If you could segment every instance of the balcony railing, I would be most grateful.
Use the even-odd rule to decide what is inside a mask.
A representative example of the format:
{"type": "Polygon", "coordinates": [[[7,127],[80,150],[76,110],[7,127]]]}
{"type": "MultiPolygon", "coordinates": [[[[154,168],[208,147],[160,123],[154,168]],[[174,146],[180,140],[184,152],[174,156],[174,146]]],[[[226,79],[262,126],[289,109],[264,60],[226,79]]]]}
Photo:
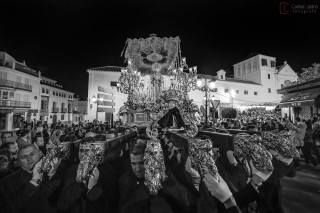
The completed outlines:
{"type": "Polygon", "coordinates": [[[61,108],[61,113],[66,113],[67,112],[67,108],[61,108]]]}
{"type": "Polygon", "coordinates": [[[58,113],[59,112],[59,108],[53,107],[52,110],[53,113],[58,113]]]}
{"type": "Polygon", "coordinates": [[[31,102],[14,101],[12,101],[14,100],[0,100],[0,106],[3,107],[12,107],[27,108],[31,108],[31,102]]]}
{"type": "Polygon", "coordinates": [[[32,86],[30,85],[24,84],[17,82],[15,84],[15,88],[23,90],[32,91],[32,86]]]}
{"type": "Polygon", "coordinates": [[[30,85],[24,84],[17,82],[12,81],[4,79],[0,79],[0,86],[13,88],[18,89],[29,91],[32,91],[32,86],[30,85]]]}

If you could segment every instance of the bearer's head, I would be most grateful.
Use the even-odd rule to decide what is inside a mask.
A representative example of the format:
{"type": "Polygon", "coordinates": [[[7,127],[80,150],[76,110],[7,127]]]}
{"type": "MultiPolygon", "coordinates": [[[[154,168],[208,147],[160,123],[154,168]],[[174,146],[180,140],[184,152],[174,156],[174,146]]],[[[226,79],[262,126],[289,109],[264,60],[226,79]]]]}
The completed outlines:
{"type": "Polygon", "coordinates": [[[137,178],[144,178],[145,173],[144,160],[144,153],[146,146],[147,145],[140,143],[138,143],[131,147],[130,154],[131,165],[133,173],[135,174],[137,178]]]}
{"type": "Polygon", "coordinates": [[[34,166],[41,158],[42,154],[38,148],[33,144],[28,144],[20,148],[18,155],[19,161],[22,169],[29,171],[33,171],[32,170],[34,166]]]}

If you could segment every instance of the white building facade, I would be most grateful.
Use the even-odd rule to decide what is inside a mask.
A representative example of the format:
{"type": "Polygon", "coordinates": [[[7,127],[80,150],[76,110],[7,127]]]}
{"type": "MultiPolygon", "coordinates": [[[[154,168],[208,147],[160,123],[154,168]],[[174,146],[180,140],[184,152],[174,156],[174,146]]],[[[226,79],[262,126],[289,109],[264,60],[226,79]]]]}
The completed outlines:
{"type": "Polygon", "coordinates": [[[26,66],[25,62],[21,63],[16,60],[11,56],[4,52],[0,52],[0,131],[8,131],[18,129],[20,128],[20,121],[23,120],[30,122],[35,119],[37,120],[39,119],[40,81],[41,73],[30,68],[26,66]]]}
{"type": "MultiPolygon", "coordinates": [[[[210,92],[210,99],[214,94],[215,100],[221,101],[218,110],[219,114],[222,107],[233,107],[241,110],[257,106],[265,106],[267,110],[274,109],[281,100],[281,96],[276,92],[288,81],[296,81],[298,76],[286,62],[281,67],[276,67],[276,58],[259,54],[255,54],[234,65],[234,78],[229,78],[225,76],[225,70],[219,70],[215,76],[198,74],[198,79],[202,79],[202,86],[205,82],[206,78],[208,83],[214,80],[215,84],[214,92],[210,92]]],[[[115,67],[107,66],[105,67],[88,69],[89,76],[88,89],[88,119],[91,121],[96,118],[100,121],[105,121],[106,113],[100,112],[96,115],[97,104],[92,102],[92,96],[98,97],[101,92],[98,90],[99,86],[107,88],[110,96],[114,97],[108,101],[115,103],[111,106],[106,106],[108,111],[112,111],[114,119],[118,119],[117,114],[120,108],[127,99],[127,95],[120,92],[116,85],[121,73],[121,67],[115,67]]],[[[206,93],[197,89],[189,92],[189,96],[200,108],[204,109],[205,105],[204,97],[206,93]]],[[[209,112],[210,103],[207,108],[209,112]]]]}
{"type": "Polygon", "coordinates": [[[50,124],[56,122],[61,121],[61,123],[68,124],[73,122],[73,99],[74,93],[64,90],[62,86],[57,84],[57,81],[46,77],[41,77],[41,87],[40,94],[41,92],[40,113],[40,120],[46,121],[50,124]]]}
{"type": "Polygon", "coordinates": [[[118,113],[120,108],[127,100],[127,95],[120,92],[119,88],[117,87],[117,83],[121,73],[121,67],[109,66],[102,67],[89,69],[87,71],[89,75],[88,82],[88,102],[87,119],[92,122],[95,118],[96,120],[106,122],[104,121],[112,122],[119,119],[118,113]],[[97,98],[97,101],[93,101],[93,97],[97,98]]]}

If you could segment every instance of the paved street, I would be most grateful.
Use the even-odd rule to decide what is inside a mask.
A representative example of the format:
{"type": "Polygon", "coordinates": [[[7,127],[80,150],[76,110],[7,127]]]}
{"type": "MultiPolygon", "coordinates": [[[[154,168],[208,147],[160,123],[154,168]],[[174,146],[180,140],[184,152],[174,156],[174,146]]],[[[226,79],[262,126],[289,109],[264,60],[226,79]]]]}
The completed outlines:
{"type": "Polygon", "coordinates": [[[309,168],[305,169],[306,168],[304,164],[302,164],[304,169],[298,172],[294,178],[285,178],[283,181],[283,199],[282,204],[286,213],[320,213],[320,171],[316,171],[309,168]]]}

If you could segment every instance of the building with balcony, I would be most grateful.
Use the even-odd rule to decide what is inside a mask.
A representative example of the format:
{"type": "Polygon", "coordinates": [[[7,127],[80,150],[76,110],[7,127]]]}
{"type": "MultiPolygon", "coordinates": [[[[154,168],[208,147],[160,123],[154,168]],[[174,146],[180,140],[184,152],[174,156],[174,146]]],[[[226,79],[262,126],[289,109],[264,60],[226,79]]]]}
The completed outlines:
{"type": "MultiPolygon", "coordinates": [[[[234,69],[234,78],[226,77],[224,70],[220,70],[214,75],[205,75],[199,74],[197,79],[201,79],[204,84],[206,78],[207,82],[214,81],[215,85],[214,92],[210,92],[210,97],[215,96],[215,99],[221,101],[217,110],[219,115],[223,107],[233,107],[242,110],[253,107],[264,107],[268,110],[274,109],[281,100],[281,94],[277,94],[277,90],[281,88],[288,81],[292,82],[297,80],[298,76],[292,69],[287,62],[280,66],[276,66],[276,58],[260,54],[251,54],[243,60],[233,65],[234,69]]],[[[120,119],[118,113],[120,108],[127,100],[127,95],[120,92],[117,86],[117,82],[121,74],[121,67],[107,66],[103,67],[93,68],[87,70],[89,75],[88,88],[88,119],[91,121],[96,118],[100,121],[108,121],[110,115],[115,119],[120,119]],[[103,102],[99,101],[99,105],[91,100],[93,96],[97,98],[103,98],[103,102]]],[[[205,107],[204,92],[197,89],[189,92],[189,96],[199,107],[202,111],[205,107]]]]}
{"type": "Polygon", "coordinates": [[[40,120],[49,122],[49,124],[55,122],[61,121],[61,123],[72,123],[73,119],[73,110],[74,93],[67,91],[63,89],[62,85],[57,84],[57,81],[43,76],[42,75],[40,84],[41,84],[40,92],[41,96],[40,113],[40,120]]]}
{"type": "Polygon", "coordinates": [[[6,52],[0,52],[0,131],[6,130],[10,130],[20,128],[20,121],[23,120],[30,122],[34,120],[39,118],[39,104],[40,98],[39,93],[40,89],[40,79],[41,73],[28,67],[25,62],[21,63],[16,60],[6,52]]]}

